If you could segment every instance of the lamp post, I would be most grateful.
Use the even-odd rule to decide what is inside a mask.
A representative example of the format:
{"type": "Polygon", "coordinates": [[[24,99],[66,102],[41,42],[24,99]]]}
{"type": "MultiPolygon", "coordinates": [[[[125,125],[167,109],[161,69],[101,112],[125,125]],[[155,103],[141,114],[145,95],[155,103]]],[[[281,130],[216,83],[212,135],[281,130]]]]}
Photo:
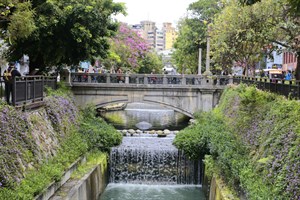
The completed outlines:
{"type": "Polygon", "coordinates": [[[201,68],[202,64],[202,49],[200,46],[199,50],[199,54],[198,65],[198,75],[201,75],[202,74],[201,70],[202,66],[201,68]]]}
{"type": "Polygon", "coordinates": [[[210,70],[210,54],[209,56],[210,52],[210,37],[209,32],[210,34],[210,27],[208,23],[207,39],[207,46],[206,61],[206,71],[203,73],[206,75],[212,75],[212,72],[210,70]]]}

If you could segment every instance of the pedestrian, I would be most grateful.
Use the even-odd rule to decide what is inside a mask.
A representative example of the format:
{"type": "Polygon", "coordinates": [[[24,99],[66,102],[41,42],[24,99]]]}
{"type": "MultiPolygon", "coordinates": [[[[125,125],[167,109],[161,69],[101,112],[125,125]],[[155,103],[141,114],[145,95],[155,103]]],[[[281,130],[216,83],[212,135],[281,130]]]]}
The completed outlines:
{"type": "MultiPolygon", "coordinates": [[[[122,75],[121,75],[117,76],[117,78],[119,83],[123,83],[124,79],[124,76],[122,75]]],[[[123,74],[123,72],[121,68],[119,67],[118,66],[116,73],[119,74],[123,74]]]]}
{"type": "Polygon", "coordinates": [[[111,66],[110,71],[111,75],[112,74],[116,73],[114,66],[111,66]]]}
{"type": "MultiPolygon", "coordinates": [[[[5,92],[6,100],[9,105],[11,104],[10,99],[11,95],[13,91],[13,83],[14,77],[19,76],[21,76],[20,72],[15,68],[15,63],[10,61],[8,69],[5,70],[3,74],[5,83],[5,92]]],[[[14,102],[14,95],[12,95],[12,102],[14,102]]]]}
{"type": "Polygon", "coordinates": [[[289,81],[292,80],[292,75],[290,71],[287,71],[286,75],[285,76],[285,80],[289,81]]]}

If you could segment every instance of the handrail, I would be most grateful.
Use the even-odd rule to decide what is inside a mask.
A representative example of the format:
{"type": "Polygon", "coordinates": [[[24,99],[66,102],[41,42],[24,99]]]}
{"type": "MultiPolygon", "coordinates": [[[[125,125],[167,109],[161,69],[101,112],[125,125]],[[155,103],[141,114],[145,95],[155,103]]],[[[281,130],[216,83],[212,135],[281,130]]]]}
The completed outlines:
{"type": "MultiPolygon", "coordinates": [[[[25,104],[32,103],[40,101],[43,101],[45,87],[49,87],[53,89],[56,89],[57,85],[57,79],[56,77],[36,76],[23,76],[19,77],[14,77],[12,83],[12,91],[11,95],[12,103],[13,106],[17,106],[25,104]]],[[[5,83],[3,77],[4,76],[1,76],[0,81],[1,90],[0,91],[0,96],[2,99],[5,95],[3,93],[5,83]]]]}
{"type": "Polygon", "coordinates": [[[119,84],[121,83],[126,85],[131,84],[139,84],[162,85],[181,85],[188,86],[209,85],[226,85],[232,82],[232,76],[213,76],[191,75],[179,75],[157,74],[121,74],[113,73],[115,74],[105,73],[70,73],[70,83],[81,83],[104,84],[119,84]]]}
{"type": "Polygon", "coordinates": [[[233,83],[240,84],[240,83],[244,83],[248,85],[254,85],[259,89],[279,94],[284,96],[288,98],[296,99],[300,99],[300,81],[293,80],[289,80],[271,79],[254,77],[236,76],[234,77],[233,78],[233,83]]]}
{"type": "Polygon", "coordinates": [[[223,86],[234,83],[238,83],[238,84],[242,82],[248,84],[256,85],[257,88],[268,91],[277,93],[284,96],[293,98],[300,99],[300,81],[296,81],[294,80],[290,81],[271,79],[256,77],[234,76],[215,75],[211,76],[195,75],[184,75],[186,74],[179,75],[157,74],[121,74],[99,73],[69,73],[69,80],[70,84],[108,84],[113,85],[117,84],[128,85],[162,85],[160,86],[175,85],[189,87],[196,87],[202,85],[209,86],[207,85],[223,86]]]}

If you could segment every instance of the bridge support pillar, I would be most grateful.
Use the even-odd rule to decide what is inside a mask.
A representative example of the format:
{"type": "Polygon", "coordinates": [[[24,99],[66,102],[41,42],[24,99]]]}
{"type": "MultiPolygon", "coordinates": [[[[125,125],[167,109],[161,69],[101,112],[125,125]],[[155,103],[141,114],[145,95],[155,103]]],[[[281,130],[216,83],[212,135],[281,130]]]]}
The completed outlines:
{"type": "Polygon", "coordinates": [[[206,91],[201,91],[201,97],[203,98],[199,99],[200,102],[199,103],[202,108],[201,110],[205,112],[212,110],[214,107],[214,103],[215,97],[214,99],[215,91],[216,90],[204,90],[206,91]]]}

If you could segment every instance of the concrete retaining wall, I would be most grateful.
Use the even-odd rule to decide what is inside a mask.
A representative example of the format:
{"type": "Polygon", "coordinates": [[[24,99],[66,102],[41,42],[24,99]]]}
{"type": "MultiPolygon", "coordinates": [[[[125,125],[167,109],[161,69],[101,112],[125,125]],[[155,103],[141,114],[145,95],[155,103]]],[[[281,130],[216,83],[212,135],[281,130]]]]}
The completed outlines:
{"type": "Polygon", "coordinates": [[[51,200],[98,200],[101,194],[102,194],[106,187],[108,182],[108,173],[107,166],[103,165],[96,165],[92,170],[79,180],[77,180],[73,179],[64,184],[54,196],[49,199],[51,200]]]}
{"type": "Polygon", "coordinates": [[[237,198],[221,179],[214,177],[210,180],[209,181],[207,177],[206,176],[203,185],[203,189],[207,199],[210,200],[236,200],[240,198],[237,198]]]}

